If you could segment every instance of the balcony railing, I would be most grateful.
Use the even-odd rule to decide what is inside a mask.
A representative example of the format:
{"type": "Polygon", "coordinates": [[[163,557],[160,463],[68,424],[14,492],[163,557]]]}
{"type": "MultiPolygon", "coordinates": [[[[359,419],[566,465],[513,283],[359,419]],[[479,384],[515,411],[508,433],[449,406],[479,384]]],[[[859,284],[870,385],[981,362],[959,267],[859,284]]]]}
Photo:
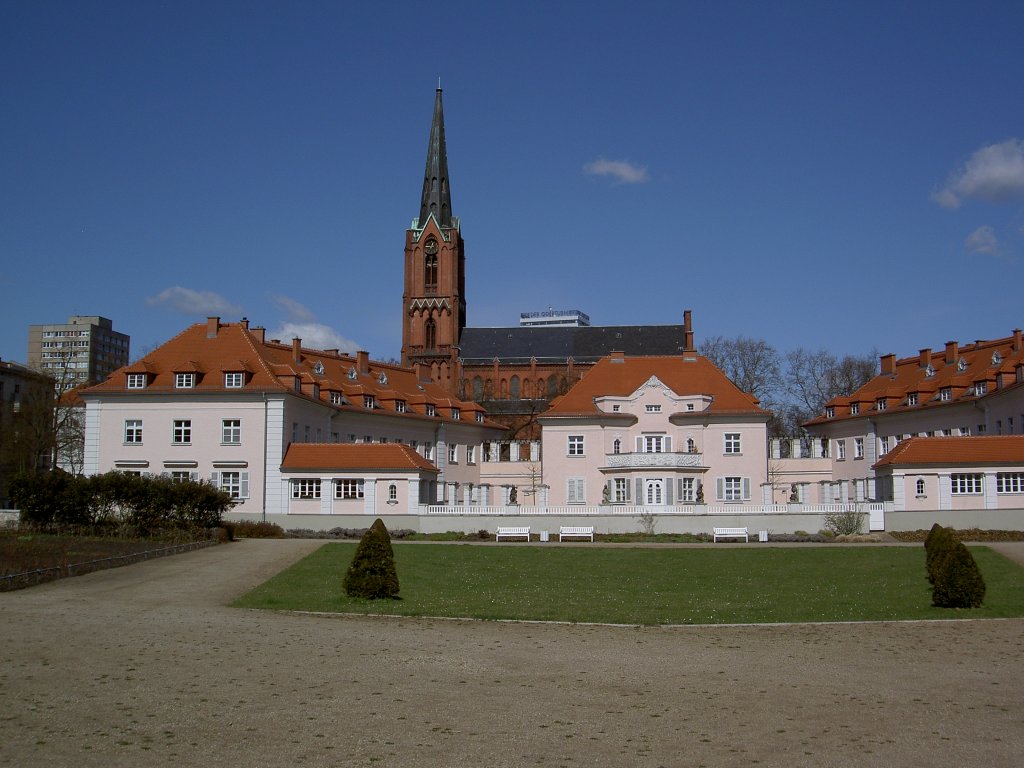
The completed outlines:
{"type": "Polygon", "coordinates": [[[606,454],[606,467],[615,469],[626,468],[698,468],[703,466],[702,454],[694,452],[681,452],[677,453],[665,452],[639,452],[635,453],[606,454]]]}

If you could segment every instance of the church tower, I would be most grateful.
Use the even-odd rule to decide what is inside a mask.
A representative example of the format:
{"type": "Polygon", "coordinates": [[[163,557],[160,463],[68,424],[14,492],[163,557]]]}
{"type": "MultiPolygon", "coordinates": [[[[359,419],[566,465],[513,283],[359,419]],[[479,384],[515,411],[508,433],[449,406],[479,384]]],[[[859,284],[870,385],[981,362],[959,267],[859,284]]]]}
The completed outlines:
{"type": "Polygon", "coordinates": [[[429,368],[431,378],[456,393],[461,375],[459,368],[459,340],[466,323],[464,246],[458,218],[452,215],[442,105],[442,90],[437,88],[428,147],[419,215],[406,233],[404,272],[402,364],[409,366],[420,363],[429,368]]]}

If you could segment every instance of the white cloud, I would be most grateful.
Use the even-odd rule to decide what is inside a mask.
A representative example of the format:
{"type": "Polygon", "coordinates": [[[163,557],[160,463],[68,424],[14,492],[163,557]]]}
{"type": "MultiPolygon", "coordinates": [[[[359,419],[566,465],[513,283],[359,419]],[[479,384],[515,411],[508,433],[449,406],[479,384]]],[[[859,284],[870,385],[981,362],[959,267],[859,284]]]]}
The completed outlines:
{"type": "Polygon", "coordinates": [[[146,299],[146,303],[151,306],[162,306],[187,315],[212,316],[218,316],[229,317],[241,314],[241,308],[235,305],[217,293],[210,291],[199,291],[179,286],[171,286],[157,295],[146,299]]]}
{"type": "Polygon", "coordinates": [[[281,295],[275,295],[271,297],[274,302],[285,310],[287,317],[273,332],[268,332],[267,338],[286,340],[299,337],[305,347],[320,349],[337,349],[344,353],[352,353],[362,349],[358,342],[348,339],[329,326],[317,322],[313,313],[304,305],[288,297],[281,295]]]}
{"type": "Polygon", "coordinates": [[[337,349],[344,353],[351,353],[360,350],[361,346],[356,342],[342,336],[328,326],[319,323],[311,322],[301,323],[285,321],[279,325],[276,330],[267,333],[267,338],[287,340],[294,338],[301,338],[303,346],[316,349],[337,349]]]}
{"type": "Polygon", "coordinates": [[[994,254],[998,254],[999,250],[999,243],[992,227],[986,225],[978,228],[967,237],[965,243],[966,249],[972,253],[994,254]]]}
{"type": "Polygon", "coordinates": [[[583,169],[586,174],[598,176],[610,176],[618,182],[628,184],[646,183],[649,179],[647,168],[625,161],[608,160],[603,158],[599,158],[584,165],[583,169]]]}
{"type": "Polygon", "coordinates": [[[933,201],[944,207],[953,209],[958,208],[964,198],[976,198],[998,203],[1024,197],[1024,143],[1015,139],[1010,139],[1004,142],[983,147],[972,154],[962,169],[951,175],[944,187],[932,194],[933,201]]]}

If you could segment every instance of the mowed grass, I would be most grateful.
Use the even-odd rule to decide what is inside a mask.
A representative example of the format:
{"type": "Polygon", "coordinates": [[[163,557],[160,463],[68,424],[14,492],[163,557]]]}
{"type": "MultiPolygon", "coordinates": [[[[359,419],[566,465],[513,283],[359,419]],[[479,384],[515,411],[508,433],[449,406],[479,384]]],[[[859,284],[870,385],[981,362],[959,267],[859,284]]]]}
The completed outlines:
{"type": "Polygon", "coordinates": [[[653,625],[1024,617],[1024,569],[985,547],[971,547],[988,586],[983,608],[970,610],[932,608],[923,547],[892,547],[708,548],[532,547],[394,543],[402,600],[370,601],[346,597],[341,581],[355,550],[355,543],[329,543],[235,602],[238,607],[325,612],[653,625]]]}

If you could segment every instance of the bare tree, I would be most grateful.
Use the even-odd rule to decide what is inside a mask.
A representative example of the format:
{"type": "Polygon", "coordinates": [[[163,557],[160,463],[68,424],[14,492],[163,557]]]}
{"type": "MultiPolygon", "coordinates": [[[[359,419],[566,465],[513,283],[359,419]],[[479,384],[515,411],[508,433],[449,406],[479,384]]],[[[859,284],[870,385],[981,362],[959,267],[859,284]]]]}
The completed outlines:
{"type": "Polygon", "coordinates": [[[877,373],[877,355],[874,351],[864,356],[847,355],[841,358],[826,350],[813,351],[798,347],[786,355],[785,391],[789,400],[788,420],[795,426],[824,412],[825,404],[833,398],[851,394],[872,379],[877,373]]]}
{"type": "Polygon", "coordinates": [[[736,386],[760,400],[764,408],[778,407],[782,380],[780,355],[774,347],[763,339],[756,339],[740,336],[733,339],[717,336],[704,339],[697,350],[723,371],[736,386]]]}

